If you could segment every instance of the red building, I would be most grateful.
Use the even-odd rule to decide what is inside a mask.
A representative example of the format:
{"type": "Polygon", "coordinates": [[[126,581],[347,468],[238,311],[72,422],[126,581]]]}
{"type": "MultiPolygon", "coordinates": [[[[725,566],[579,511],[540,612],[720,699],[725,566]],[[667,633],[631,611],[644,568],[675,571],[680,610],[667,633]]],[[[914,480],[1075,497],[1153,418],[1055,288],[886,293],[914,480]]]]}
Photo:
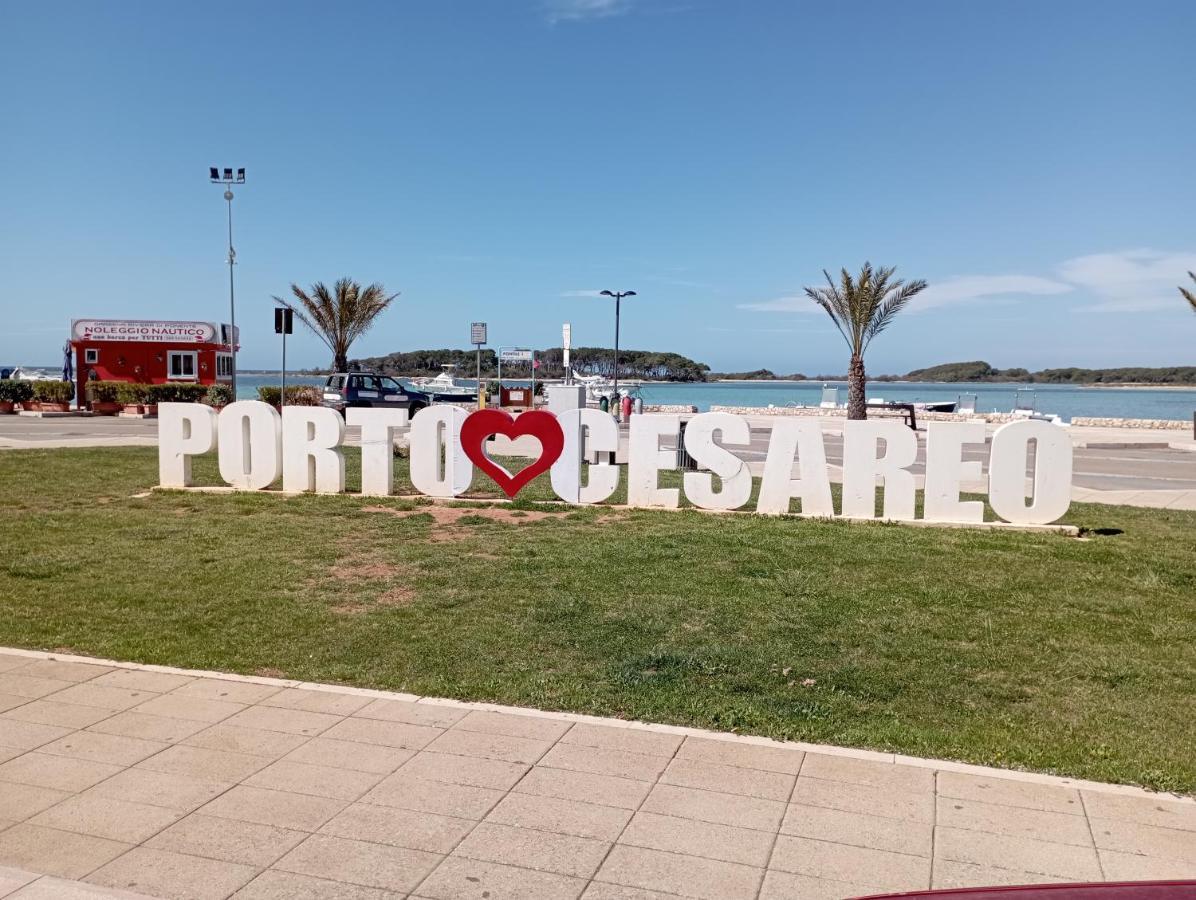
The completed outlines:
{"type": "Polygon", "coordinates": [[[78,398],[86,397],[85,384],[91,380],[120,381],[153,384],[177,381],[203,384],[232,383],[233,359],[229,326],[207,322],[183,321],[99,320],[72,320],[71,341],[78,398]]]}

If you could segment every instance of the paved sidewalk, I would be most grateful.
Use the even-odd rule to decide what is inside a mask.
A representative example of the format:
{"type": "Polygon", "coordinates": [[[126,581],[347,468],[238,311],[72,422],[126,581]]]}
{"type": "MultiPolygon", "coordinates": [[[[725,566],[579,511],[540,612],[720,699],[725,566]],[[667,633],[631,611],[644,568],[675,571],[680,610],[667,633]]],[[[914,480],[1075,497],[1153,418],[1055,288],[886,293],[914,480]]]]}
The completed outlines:
{"type": "MultiPolygon", "coordinates": [[[[921,888],[1034,882],[1196,877],[1196,803],[1135,789],[880,754],[624,722],[267,679],[216,675],[0,649],[0,866],[161,898],[428,898],[584,898],[591,900],[822,898],[921,888]]],[[[105,898],[125,894],[71,893],[60,883],[11,884],[0,868],[0,896],[105,898]]]]}

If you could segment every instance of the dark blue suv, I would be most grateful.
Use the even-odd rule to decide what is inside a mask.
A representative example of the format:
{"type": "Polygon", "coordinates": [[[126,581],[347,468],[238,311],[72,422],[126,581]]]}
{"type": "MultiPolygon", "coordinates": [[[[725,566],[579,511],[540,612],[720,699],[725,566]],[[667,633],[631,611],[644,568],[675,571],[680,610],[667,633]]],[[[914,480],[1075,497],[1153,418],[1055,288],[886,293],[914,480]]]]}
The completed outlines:
{"type": "Polygon", "coordinates": [[[404,386],[391,377],[371,372],[334,373],[329,376],[323,389],[322,405],[342,412],[349,407],[407,408],[410,416],[429,405],[427,396],[404,386]]]}

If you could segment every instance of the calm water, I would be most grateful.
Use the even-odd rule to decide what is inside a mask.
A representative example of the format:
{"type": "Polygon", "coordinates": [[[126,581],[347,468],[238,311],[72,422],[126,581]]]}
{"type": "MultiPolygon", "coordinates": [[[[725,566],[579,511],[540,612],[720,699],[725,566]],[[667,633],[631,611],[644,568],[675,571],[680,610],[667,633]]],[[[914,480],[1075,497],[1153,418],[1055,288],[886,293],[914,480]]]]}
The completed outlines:
{"type": "MultiPolygon", "coordinates": [[[[1028,388],[1034,391],[1037,410],[1069,419],[1076,416],[1191,420],[1196,407],[1196,389],[1106,388],[1036,385],[1028,388]]],[[[711,405],[756,406],[817,405],[821,399],[822,382],[786,383],[747,383],[667,384],[644,384],[640,390],[645,402],[656,404],[690,404],[706,411],[711,405]]],[[[954,401],[962,394],[976,394],[976,410],[1009,412],[1014,406],[1016,389],[1025,385],[1005,384],[900,384],[879,382],[868,384],[868,396],[898,402],[954,401]]],[[[240,399],[257,398],[257,386],[278,384],[275,376],[241,375],[237,392],[240,399]]],[[[324,377],[288,377],[288,384],[323,384],[324,377]]],[[[829,383],[840,388],[840,402],[846,402],[846,383],[829,383]]]]}

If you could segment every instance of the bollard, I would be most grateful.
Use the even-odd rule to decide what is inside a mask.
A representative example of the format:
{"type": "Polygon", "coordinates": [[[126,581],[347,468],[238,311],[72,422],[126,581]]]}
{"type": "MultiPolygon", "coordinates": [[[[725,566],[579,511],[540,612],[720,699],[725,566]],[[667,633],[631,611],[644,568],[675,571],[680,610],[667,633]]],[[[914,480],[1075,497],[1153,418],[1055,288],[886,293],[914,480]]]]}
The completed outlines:
{"type": "Polygon", "coordinates": [[[684,447],[684,439],[686,427],[686,421],[682,419],[677,437],[677,468],[680,470],[697,471],[697,465],[693,458],[684,447]]]}

